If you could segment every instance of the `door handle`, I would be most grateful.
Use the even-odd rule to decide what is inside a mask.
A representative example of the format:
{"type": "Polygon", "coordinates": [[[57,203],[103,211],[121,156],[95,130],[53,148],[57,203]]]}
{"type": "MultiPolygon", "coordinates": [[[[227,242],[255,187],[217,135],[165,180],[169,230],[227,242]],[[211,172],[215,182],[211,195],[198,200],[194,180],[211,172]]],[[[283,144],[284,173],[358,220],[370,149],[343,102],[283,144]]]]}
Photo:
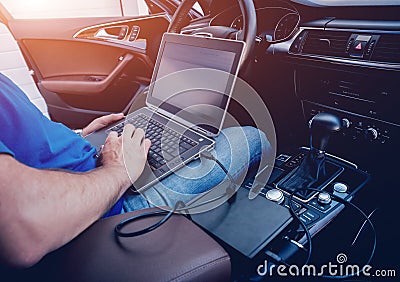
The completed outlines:
{"type": "Polygon", "coordinates": [[[123,40],[126,36],[128,32],[129,27],[125,25],[121,26],[119,26],[105,27],[100,29],[95,33],[94,38],[105,39],[123,40]]]}
{"type": "Polygon", "coordinates": [[[46,89],[52,92],[59,93],[67,94],[86,95],[95,95],[100,94],[110,86],[118,77],[125,67],[134,57],[132,54],[128,53],[129,54],[125,54],[118,64],[105,79],[101,80],[75,80],[61,79],[57,80],[49,79],[42,80],[41,85],[46,89]]]}

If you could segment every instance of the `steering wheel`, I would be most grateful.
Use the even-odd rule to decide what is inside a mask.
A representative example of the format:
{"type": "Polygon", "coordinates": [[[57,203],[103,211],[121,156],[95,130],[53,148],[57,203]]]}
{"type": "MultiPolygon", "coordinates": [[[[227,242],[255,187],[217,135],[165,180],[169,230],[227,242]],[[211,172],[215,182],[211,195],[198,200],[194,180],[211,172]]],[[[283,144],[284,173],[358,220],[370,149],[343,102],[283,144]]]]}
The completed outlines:
{"type": "MultiPolygon", "coordinates": [[[[220,26],[212,26],[196,29],[190,33],[194,35],[205,35],[220,38],[243,40],[246,44],[243,56],[242,67],[244,62],[247,62],[254,47],[257,30],[256,12],[253,0],[237,0],[243,17],[243,30],[238,30],[230,27],[220,26]]],[[[182,29],[188,14],[193,6],[198,0],[183,0],[175,12],[168,28],[167,32],[180,33],[182,29]]]]}

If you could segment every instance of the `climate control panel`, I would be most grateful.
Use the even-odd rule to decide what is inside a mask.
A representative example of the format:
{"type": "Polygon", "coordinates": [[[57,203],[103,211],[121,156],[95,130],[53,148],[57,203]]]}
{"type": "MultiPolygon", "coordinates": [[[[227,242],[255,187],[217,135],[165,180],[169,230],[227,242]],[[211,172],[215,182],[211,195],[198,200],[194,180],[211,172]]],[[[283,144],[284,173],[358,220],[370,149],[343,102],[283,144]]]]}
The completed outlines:
{"type": "Polygon", "coordinates": [[[399,135],[400,129],[399,125],[391,123],[348,112],[307,101],[303,101],[303,107],[306,119],[311,119],[312,117],[320,112],[327,112],[332,113],[340,117],[342,121],[343,128],[340,133],[344,137],[356,142],[360,142],[364,143],[367,142],[374,145],[379,145],[396,144],[396,139],[399,135]]]}

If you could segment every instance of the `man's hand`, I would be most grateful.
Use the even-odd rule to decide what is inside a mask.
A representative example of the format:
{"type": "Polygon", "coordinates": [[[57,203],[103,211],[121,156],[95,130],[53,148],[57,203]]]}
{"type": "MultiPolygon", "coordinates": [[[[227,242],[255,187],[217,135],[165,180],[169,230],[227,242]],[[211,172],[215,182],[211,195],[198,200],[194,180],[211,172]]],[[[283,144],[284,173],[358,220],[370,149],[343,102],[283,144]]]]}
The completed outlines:
{"type": "Polygon", "coordinates": [[[109,134],[102,151],[103,166],[84,173],[75,173],[66,171],[35,169],[20,163],[10,155],[4,153],[0,154],[0,260],[12,265],[22,267],[29,267],[36,263],[46,254],[60,247],[74,238],[110,209],[115,202],[123,195],[128,187],[139,177],[143,170],[146,158],[151,142],[146,138],[143,129],[137,129],[132,125],[126,125],[122,136],[118,137],[115,132],[109,134]]]}
{"type": "Polygon", "coordinates": [[[139,177],[143,170],[151,143],[149,139],[145,139],[145,134],[143,130],[139,128],[137,130],[133,125],[129,124],[125,126],[122,136],[118,137],[117,132],[111,132],[106,140],[105,144],[101,152],[102,154],[102,164],[106,167],[117,167],[123,174],[124,186],[129,187],[139,177]]]}
{"type": "Polygon", "coordinates": [[[100,117],[94,120],[88,125],[84,128],[82,130],[82,136],[84,137],[111,124],[117,121],[122,119],[124,116],[123,112],[118,114],[112,114],[100,117]]]}

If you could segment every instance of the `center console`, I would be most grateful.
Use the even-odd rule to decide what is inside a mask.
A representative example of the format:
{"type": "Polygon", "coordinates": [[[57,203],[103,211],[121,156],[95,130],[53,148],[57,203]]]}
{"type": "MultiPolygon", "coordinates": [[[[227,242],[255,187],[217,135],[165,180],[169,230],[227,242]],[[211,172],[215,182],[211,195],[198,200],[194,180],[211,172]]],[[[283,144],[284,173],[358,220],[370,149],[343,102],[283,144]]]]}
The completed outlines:
{"type": "MultiPolygon", "coordinates": [[[[289,260],[298,253],[306,253],[307,241],[304,231],[305,227],[313,237],[331,222],[344,208],[344,201],[349,203],[370,179],[369,174],[359,169],[355,164],[325,152],[331,132],[339,131],[343,126],[340,119],[332,114],[320,113],[313,117],[309,125],[311,136],[310,148],[303,147],[279,154],[275,160],[275,164],[268,182],[261,188],[258,196],[251,201],[248,196],[250,191],[259,184],[257,175],[247,179],[238,192],[236,200],[228,202],[212,211],[192,216],[192,220],[216,238],[223,245],[256,263],[260,263],[264,260],[280,262],[289,260]]],[[[262,169],[259,174],[263,173],[262,169]]]]}
{"type": "MultiPolygon", "coordinates": [[[[330,193],[347,201],[351,201],[359,190],[363,188],[370,178],[369,174],[359,169],[356,165],[352,163],[329,154],[326,155],[326,166],[334,168],[334,173],[328,178],[318,184],[320,192],[313,191],[308,194],[306,198],[301,195],[295,195],[293,204],[295,212],[299,215],[300,220],[307,226],[312,236],[316,234],[320,231],[339,214],[344,207],[344,205],[332,199],[330,193]]],[[[303,147],[296,150],[279,155],[276,159],[275,166],[271,176],[267,184],[260,192],[260,197],[265,197],[267,201],[272,201],[277,204],[285,207],[289,210],[289,197],[293,191],[288,191],[281,188],[282,182],[293,174],[310,151],[309,148],[303,147]]],[[[294,229],[298,228],[298,222],[294,222],[281,234],[281,238],[284,238],[286,234],[291,234],[294,229]]],[[[303,245],[306,241],[306,237],[302,236],[299,238],[291,238],[299,240],[297,242],[303,245]]],[[[250,190],[253,184],[250,179],[244,186],[246,189],[250,190]]]]}

